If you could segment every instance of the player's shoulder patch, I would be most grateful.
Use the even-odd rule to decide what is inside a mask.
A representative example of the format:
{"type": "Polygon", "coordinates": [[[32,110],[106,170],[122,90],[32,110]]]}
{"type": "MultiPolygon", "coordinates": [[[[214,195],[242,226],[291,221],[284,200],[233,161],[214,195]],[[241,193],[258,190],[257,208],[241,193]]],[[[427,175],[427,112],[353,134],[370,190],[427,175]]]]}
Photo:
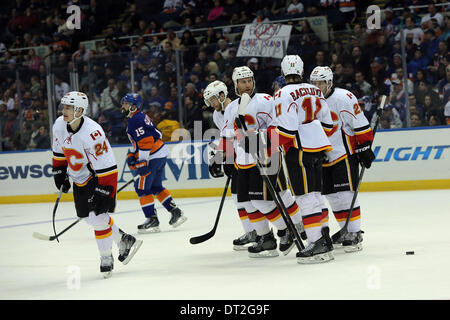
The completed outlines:
{"type": "Polygon", "coordinates": [[[273,100],[273,98],[270,94],[262,93],[256,93],[255,96],[258,100],[264,100],[269,101],[273,100]]]}

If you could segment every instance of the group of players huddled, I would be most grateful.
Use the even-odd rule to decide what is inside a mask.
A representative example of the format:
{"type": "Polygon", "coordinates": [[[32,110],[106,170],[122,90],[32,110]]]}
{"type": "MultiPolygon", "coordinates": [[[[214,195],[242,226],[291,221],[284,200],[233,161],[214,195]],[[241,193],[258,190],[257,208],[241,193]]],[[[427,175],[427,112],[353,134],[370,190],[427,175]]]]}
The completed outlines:
{"type": "Polygon", "coordinates": [[[359,203],[357,199],[351,209],[352,199],[359,180],[359,162],[368,169],[375,158],[371,148],[373,132],[354,94],[344,89],[334,87],[332,70],[328,67],[315,67],[310,76],[310,84],[304,81],[302,58],[296,55],[287,55],[282,59],[280,86],[273,94],[256,93],[253,72],[245,66],[235,68],[232,77],[238,99],[231,101],[227,97],[227,88],[223,82],[215,81],[209,84],[204,91],[205,104],[215,109],[213,119],[220,132],[220,141],[210,161],[210,174],[219,178],[224,173],[231,178],[231,191],[245,234],[233,241],[234,250],[248,250],[249,257],[271,257],[279,255],[278,250],[286,256],[295,245],[293,230],[288,228],[280,210],[285,210],[303,240],[308,240],[307,246],[296,254],[298,263],[319,263],[333,260],[332,250],[337,247],[343,248],[347,253],[362,250],[362,235],[359,203]],[[327,198],[338,224],[343,227],[351,210],[347,232],[333,241],[329,235],[327,198]],[[275,203],[269,188],[274,188],[283,203],[275,203]],[[269,222],[277,229],[279,248],[269,222]]]}
{"type": "MultiPolygon", "coordinates": [[[[368,169],[375,157],[371,149],[373,137],[372,131],[354,95],[348,90],[333,87],[333,73],[329,67],[315,67],[310,76],[310,84],[303,80],[303,62],[298,55],[286,55],[281,62],[282,77],[280,81],[283,85],[274,94],[256,93],[253,72],[245,66],[235,68],[232,77],[238,99],[230,101],[226,84],[220,81],[211,82],[204,91],[205,104],[214,108],[213,120],[220,131],[220,141],[210,160],[209,169],[213,177],[223,176],[223,171],[231,180],[231,191],[245,234],[232,242],[235,250],[248,250],[250,257],[278,257],[277,241],[269,224],[269,220],[277,230],[280,251],[286,256],[295,245],[294,235],[279,210],[285,210],[302,239],[308,241],[307,246],[296,254],[298,263],[317,263],[332,260],[333,245],[343,247],[346,253],[361,250],[362,235],[359,203],[355,202],[345,236],[333,242],[329,236],[327,199],[337,220],[342,228],[347,218],[359,176],[359,162],[368,169]],[[283,205],[275,202],[271,195],[274,189],[283,205]]],[[[86,115],[89,103],[86,94],[72,90],[61,99],[62,115],[55,122],[53,128],[53,170],[56,187],[63,192],[68,192],[71,186],[69,176],[73,182],[73,195],[77,216],[83,219],[93,228],[101,259],[100,270],[105,278],[111,276],[114,264],[111,245],[115,242],[119,251],[118,260],[127,265],[143,242],[120,229],[108,214],[115,211],[118,173],[116,161],[110,145],[101,126],[86,115]]],[[[127,134],[134,149],[127,154],[127,163],[135,179],[134,186],[146,219],[138,228],[138,233],[159,232],[159,222],[154,205],[154,196],[171,214],[170,225],[177,227],[186,221],[186,217],[174,202],[169,191],[162,186],[162,174],[169,152],[152,120],[140,110],[142,99],[137,93],[128,93],[121,101],[122,112],[128,119],[127,134]]]]}

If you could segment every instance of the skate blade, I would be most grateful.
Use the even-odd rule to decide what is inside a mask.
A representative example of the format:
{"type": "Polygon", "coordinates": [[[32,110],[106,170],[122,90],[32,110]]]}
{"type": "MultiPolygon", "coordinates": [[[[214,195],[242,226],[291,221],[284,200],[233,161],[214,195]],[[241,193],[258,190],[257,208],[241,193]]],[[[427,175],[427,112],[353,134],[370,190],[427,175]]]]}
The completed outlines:
{"type": "Polygon", "coordinates": [[[187,217],[183,216],[179,216],[181,217],[173,224],[172,225],[173,228],[175,228],[181,225],[185,222],[187,221],[187,217]]]}
{"type": "Polygon", "coordinates": [[[274,250],[266,250],[259,253],[250,253],[247,255],[251,258],[263,258],[278,257],[279,255],[278,251],[276,249],[274,250]]]}
{"type": "Polygon", "coordinates": [[[331,252],[327,252],[325,253],[319,254],[311,257],[299,258],[297,258],[297,262],[300,264],[311,264],[324,263],[335,259],[331,252]]]}
{"type": "Polygon", "coordinates": [[[109,272],[102,272],[102,275],[104,279],[107,279],[111,277],[112,275],[112,271],[107,271],[109,272]]]}
{"type": "Polygon", "coordinates": [[[253,244],[251,243],[244,245],[235,245],[233,246],[233,250],[238,251],[246,251],[248,250],[248,246],[249,247],[253,244]]]}
{"type": "Polygon", "coordinates": [[[360,243],[356,244],[358,245],[350,246],[342,246],[345,252],[348,253],[357,252],[362,250],[362,244],[360,243]]]}
{"type": "Polygon", "coordinates": [[[135,254],[139,249],[141,246],[143,242],[143,240],[136,240],[136,241],[133,245],[131,249],[132,249],[126,259],[122,262],[124,265],[128,264],[128,262],[132,259],[135,254]]]}
{"type": "Polygon", "coordinates": [[[138,233],[140,234],[157,233],[161,232],[160,228],[158,227],[151,227],[153,228],[143,229],[138,229],[138,233]]]}

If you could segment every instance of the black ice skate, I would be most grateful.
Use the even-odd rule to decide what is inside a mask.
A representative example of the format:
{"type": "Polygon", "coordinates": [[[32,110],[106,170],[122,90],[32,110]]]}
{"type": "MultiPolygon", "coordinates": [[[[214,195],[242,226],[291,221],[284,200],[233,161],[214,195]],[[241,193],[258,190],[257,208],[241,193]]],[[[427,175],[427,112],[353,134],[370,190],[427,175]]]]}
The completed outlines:
{"type": "Polygon", "coordinates": [[[289,253],[295,245],[293,237],[290,231],[287,228],[283,230],[278,230],[277,235],[280,239],[280,241],[279,250],[285,255],[289,254],[289,253]]]}
{"type": "Polygon", "coordinates": [[[114,260],[112,255],[108,256],[101,256],[101,260],[100,271],[105,279],[111,277],[114,265],[114,260]]]}
{"type": "Polygon", "coordinates": [[[277,242],[274,236],[272,230],[270,232],[264,235],[256,237],[256,242],[253,246],[248,247],[249,257],[255,258],[274,257],[278,256],[279,254],[277,250],[277,242]]]}
{"type": "Polygon", "coordinates": [[[118,245],[119,249],[119,255],[118,260],[124,264],[125,265],[132,259],[135,254],[142,244],[144,242],[141,240],[137,240],[134,236],[124,233],[123,232],[121,239],[121,240],[118,245]]]}
{"type": "Polygon", "coordinates": [[[175,207],[170,211],[172,215],[172,216],[169,222],[170,225],[174,228],[178,227],[179,226],[184,223],[187,219],[188,218],[184,216],[182,211],[177,207],[175,207]]]}
{"type": "Polygon", "coordinates": [[[345,233],[344,239],[342,243],[342,247],[343,247],[345,252],[349,253],[359,251],[363,250],[362,249],[362,243],[363,239],[362,235],[363,231],[358,231],[360,232],[350,232],[346,234],[345,233]]]}
{"type": "Polygon", "coordinates": [[[326,231],[322,230],[322,237],[317,240],[317,241],[309,243],[307,247],[301,251],[296,254],[298,264],[306,264],[321,263],[329,261],[334,259],[332,252],[333,248],[332,241],[329,237],[329,235],[326,231]]]}
{"type": "Polygon", "coordinates": [[[256,242],[257,233],[254,229],[253,231],[246,233],[233,241],[233,249],[237,251],[240,251],[247,250],[249,245],[256,242]]]}
{"type": "Polygon", "coordinates": [[[147,233],[155,233],[160,232],[159,223],[158,216],[157,218],[156,212],[154,215],[149,218],[145,219],[147,220],[142,224],[137,226],[138,230],[138,233],[144,234],[147,233]]]}

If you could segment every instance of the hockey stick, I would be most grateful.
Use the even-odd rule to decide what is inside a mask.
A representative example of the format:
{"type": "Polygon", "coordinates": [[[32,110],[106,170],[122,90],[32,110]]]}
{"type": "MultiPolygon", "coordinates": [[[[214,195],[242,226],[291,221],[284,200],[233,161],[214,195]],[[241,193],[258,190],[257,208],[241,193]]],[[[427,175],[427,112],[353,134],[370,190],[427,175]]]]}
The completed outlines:
{"type": "MultiPolygon", "coordinates": [[[[62,192],[62,188],[61,188],[57,201],[56,201],[53,213],[53,227],[55,235],[53,236],[49,236],[36,232],[33,233],[32,236],[37,239],[42,240],[48,241],[52,241],[56,239],[59,243],[58,237],[60,236],[68,230],[70,229],[82,220],[82,218],[79,218],[63,230],[57,234],[56,235],[55,224],[55,215],[58,204],[61,197],[62,192]]],[[[136,180],[132,179],[131,180],[127,182],[127,183],[117,190],[117,194],[130,184],[136,180]]]]}
{"type": "MultiPolygon", "coordinates": [[[[356,201],[356,197],[357,197],[362,179],[366,168],[362,165],[359,176],[357,187],[354,193],[351,203],[350,209],[344,225],[339,231],[335,233],[332,237],[333,242],[335,242],[339,239],[340,239],[348,233],[348,227],[351,215],[354,209],[354,205],[356,201]]],[[[380,119],[383,111],[386,99],[386,95],[383,95],[382,98],[379,108],[377,110],[377,118],[374,126],[373,133],[373,137],[376,137],[375,136],[380,119]]]]}
{"type": "MultiPolygon", "coordinates": [[[[305,248],[295,226],[292,221],[284,204],[278,193],[267,175],[263,166],[258,158],[257,154],[251,154],[256,160],[257,166],[266,185],[277,207],[280,211],[282,217],[288,229],[293,236],[295,245],[296,245],[299,252],[305,248]]],[[[246,104],[241,108],[241,103],[238,110],[239,115],[235,118],[238,126],[241,130],[244,137],[249,135],[247,133],[247,128],[244,120],[245,110],[246,104]]],[[[241,102],[247,103],[251,99],[248,94],[244,93],[241,98],[241,102]]]]}
{"type": "MultiPolygon", "coordinates": [[[[57,237],[55,223],[56,211],[58,206],[63,192],[64,184],[62,184],[60,188],[58,196],[54,206],[52,217],[52,222],[54,234],[57,241],[58,242],[59,242],[58,235],[57,237]]],[[[68,178],[65,179],[68,180],[68,178]]]]}
{"type": "Polygon", "coordinates": [[[198,244],[206,241],[213,237],[215,234],[218,224],[225,198],[228,190],[229,184],[231,180],[231,177],[228,177],[226,183],[224,190],[219,208],[215,222],[213,229],[207,233],[199,236],[193,237],[190,238],[190,243],[193,244],[198,244]]]}

